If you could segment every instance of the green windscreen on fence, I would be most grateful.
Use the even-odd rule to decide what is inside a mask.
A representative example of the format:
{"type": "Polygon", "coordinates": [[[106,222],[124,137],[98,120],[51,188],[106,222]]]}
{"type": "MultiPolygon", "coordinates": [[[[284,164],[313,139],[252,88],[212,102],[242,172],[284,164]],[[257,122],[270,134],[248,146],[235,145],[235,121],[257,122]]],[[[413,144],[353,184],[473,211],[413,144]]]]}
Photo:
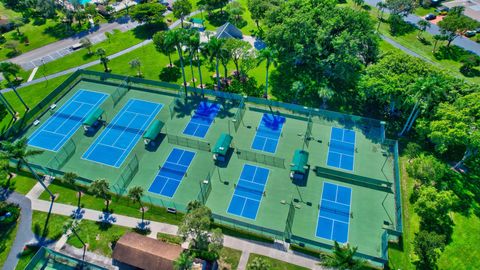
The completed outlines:
{"type": "Polygon", "coordinates": [[[292,234],[292,230],[295,213],[295,208],[293,202],[290,202],[288,215],[287,216],[285,231],[285,239],[287,240],[291,239],[292,234]]]}
{"type": "Polygon", "coordinates": [[[123,195],[125,192],[128,186],[131,182],[138,171],[139,167],[139,163],[138,159],[136,155],[135,154],[123,168],[114,185],[113,186],[114,189],[118,194],[123,195]]]}
{"type": "Polygon", "coordinates": [[[236,153],[239,159],[250,161],[280,168],[285,168],[285,159],[273,156],[247,150],[242,149],[238,149],[237,148],[236,153]]]}
{"type": "Polygon", "coordinates": [[[209,152],[211,151],[211,147],[209,142],[181,136],[171,134],[167,134],[168,143],[176,144],[177,145],[196,149],[209,152]]]}
{"type": "Polygon", "coordinates": [[[47,164],[47,167],[56,170],[60,170],[68,161],[73,155],[75,153],[76,149],[76,145],[72,139],[69,139],[64,145],[47,164]]]}
{"type": "Polygon", "coordinates": [[[245,107],[244,99],[242,98],[239,105],[237,112],[235,114],[233,120],[236,133],[241,124],[242,123],[246,108],[245,107]]]}
{"type": "Polygon", "coordinates": [[[315,166],[314,171],[318,176],[330,178],[336,180],[368,187],[379,190],[386,191],[392,193],[392,183],[390,182],[361,176],[337,170],[319,166],[315,166]]]}

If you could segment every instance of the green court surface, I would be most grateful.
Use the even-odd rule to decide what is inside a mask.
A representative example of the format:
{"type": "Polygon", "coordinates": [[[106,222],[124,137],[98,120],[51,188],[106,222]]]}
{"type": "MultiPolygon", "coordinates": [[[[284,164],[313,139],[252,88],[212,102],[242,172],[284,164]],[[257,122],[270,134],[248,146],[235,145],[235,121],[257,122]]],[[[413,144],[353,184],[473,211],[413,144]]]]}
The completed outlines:
{"type": "MultiPolygon", "coordinates": [[[[161,206],[175,208],[183,212],[188,202],[199,198],[213,211],[216,221],[311,248],[329,249],[334,243],[330,240],[318,237],[317,226],[324,181],[352,189],[348,228],[348,243],[357,247],[361,256],[381,262],[386,260],[386,238],[401,233],[400,205],[396,203],[398,180],[396,174],[396,142],[382,139],[383,128],[379,121],[262,100],[208,91],[204,98],[190,91],[186,99],[182,91],[136,79],[128,84],[129,89],[116,105],[110,97],[100,106],[105,112],[103,119],[109,123],[130,99],[139,99],[164,105],[155,118],[166,123],[153,147],[146,148],[142,138],[139,139],[121,166],[117,168],[86,160],[81,157],[106,128],[102,126],[92,135],[86,136],[81,126],[63,147],[71,146],[71,150],[47,151],[29,160],[39,172],[59,175],[63,172],[74,172],[81,176],[86,183],[101,178],[107,179],[117,193],[123,193],[131,187],[142,186],[146,194],[144,200],[161,206]],[[259,198],[258,211],[253,219],[228,213],[230,204],[236,204],[231,200],[246,164],[268,169],[268,177],[263,195],[246,191],[238,194],[257,194],[245,198],[259,198]],[[174,148],[196,153],[172,198],[148,191],[154,179],[174,148]],[[332,126],[355,131],[355,146],[353,172],[327,165],[332,126]],[[256,135],[269,136],[258,129],[264,113],[285,118],[280,134],[274,153],[252,150],[252,143],[256,135]],[[218,103],[220,107],[204,138],[200,138],[184,135],[183,131],[192,118],[200,102],[207,100],[211,103],[218,103]],[[298,148],[309,152],[307,180],[290,180],[290,166],[294,153],[298,148]],[[233,135],[232,147],[225,163],[215,165],[210,151],[222,133],[233,135]],[[229,95],[229,98],[220,98],[214,95],[229,95]]],[[[107,78],[89,71],[87,75],[80,73],[80,79],[73,83],[71,89],[57,102],[57,109],[51,110],[45,105],[46,113],[39,117],[40,124],[28,127],[22,135],[28,137],[79,90],[96,91],[112,95],[122,83],[121,76],[107,78]]]]}

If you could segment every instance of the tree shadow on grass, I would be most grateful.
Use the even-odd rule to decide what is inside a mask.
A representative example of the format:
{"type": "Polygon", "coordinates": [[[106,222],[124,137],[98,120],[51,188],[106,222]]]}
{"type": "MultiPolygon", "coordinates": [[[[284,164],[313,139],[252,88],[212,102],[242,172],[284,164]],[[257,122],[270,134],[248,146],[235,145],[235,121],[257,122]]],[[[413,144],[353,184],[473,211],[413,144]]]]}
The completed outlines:
{"type": "Polygon", "coordinates": [[[472,54],[464,49],[454,45],[450,45],[452,46],[440,46],[437,51],[434,55],[437,60],[448,60],[459,61],[464,57],[470,54],[472,54]]]}
{"type": "Polygon", "coordinates": [[[181,78],[181,72],[179,67],[175,66],[173,67],[166,67],[162,69],[159,75],[159,79],[162,81],[171,82],[175,82],[179,79],[181,78]]]}
{"type": "Polygon", "coordinates": [[[156,32],[168,29],[167,23],[163,22],[159,22],[161,23],[155,23],[140,25],[133,29],[134,36],[137,38],[145,40],[148,39],[152,38],[153,34],[157,33],[156,32]]]}
{"type": "Polygon", "coordinates": [[[209,14],[207,17],[207,19],[212,26],[218,27],[226,23],[229,19],[229,14],[225,11],[221,12],[220,11],[209,14]]]}
{"type": "Polygon", "coordinates": [[[75,32],[74,30],[70,28],[65,24],[61,23],[58,23],[54,25],[49,27],[48,27],[44,30],[44,34],[60,39],[68,37],[74,34],[75,32]]]}

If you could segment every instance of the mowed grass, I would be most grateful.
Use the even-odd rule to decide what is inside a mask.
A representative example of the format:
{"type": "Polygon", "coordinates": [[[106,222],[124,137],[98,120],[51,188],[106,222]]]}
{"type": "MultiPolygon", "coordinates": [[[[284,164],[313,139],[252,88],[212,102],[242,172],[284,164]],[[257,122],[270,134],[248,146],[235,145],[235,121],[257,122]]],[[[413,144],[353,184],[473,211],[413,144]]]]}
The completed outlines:
{"type": "Polygon", "coordinates": [[[46,212],[34,211],[32,213],[32,230],[36,236],[38,241],[38,236],[44,236],[47,242],[53,242],[59,239],[63,233],[63,228],[65,224],[71,218],[64,216],[51,214],[46,227],[45,226],[48,214],[46,212]]]}
{"type": "MultiPolygon", "coordinates": [[[[112,255],[112,245],[122,236],[127,232],[132,230],[129,228],[116,225],[112,225],[108,227],[103,227],[98,223],[88,220],[81,220],[78,226],[76,231],[80,238],[85,242],[87,246],[87,250],[96,253],[109,257],[113,256],[112,255]]],[[[67,243],[77,248],[83,248],[83,246],[78,238],[73,234],[71,234],[68,239],[67,243]]]]}
{"type": "MultiPolygon", "coordinates": [[[[140,205],[132,203],[128,198],[123,197],[117,198],[112,195],[112,201],[110,205],[110,209],[115,214],[124,215],[141,219],[140,205]]],[[[167,213],[166,209],[158,207],[152,205],[148,205],[149,210],[145,212],[145,219],[147,220],[167,223],[176,225],[180,224],[184,216],[180,213],[174,214],[167,213]]],[[[62,185],[55,181],[48,187],[53,193],[58,195],[58,196],[55,202],[65,204],[77,206],[77,196],[77,192],[73,189],[62,185]]],[[[81,199],[81,205],[85,208],[101,211],[105,208],[105,202],[102,198],[98,198],[87,193],[84,193],[81,199]]],[[[39,199],[48,200],[49,196],[47,192],[43,192],[39,199]]]]}
{"type": "Polygon", "coordinates": [[[142,42],[144,39],[138,36],[135,31],[130,31],[122,32],[118,30],[114,30],[114,33],[110,35],[108,39],[92,46],[91,50],[92,54],[89,54],[87,49],[81,49],[78,51],[57,60],[47,63],[39,68],[34,78],[41,78],[45,74],[47,75],[52,74],[85,64],[99,59],[94,53],[100,48],[104,49],[108,55],[111,55],[142,42]]]}
{"type": "Polygon", "coordinates": [[[230,265],[231,267],[230,269],[234,270],[238,268],[239,261],[242,254],[242,251],[226,247],[223,247],[219,255],[221,259],[222,260],[226,263],[230,265]]]}
{"type": "Polygon", "coordinates": [[[16,223],[13,223],[8,226],[3,226],[2,224],[2,227],[0,231],[0,268],[2,268],[4,263],[6,260],[9,254],[17,233],[18,229],[18,222],[14,222],[16,223]]]}
{"type": "Polygon", "coordinates": [[[266,261],[269,265],[270,267],[267,269],[272,270],[308,270],[308,268],[306,268],[288,263],[286,262],[275,259],[265,256],[253,253],[251,253],[248,260],[248,264],[250,264],[254,259],[259,257],[266,261]]]}
{"type": "Polygon", "coordinates": [[[26,195],[33,187],[37,182],[37,181],[30,176],[30,175],[23,172],[19,172],[11,181],[11,187],[15,192],[26,195]]]}

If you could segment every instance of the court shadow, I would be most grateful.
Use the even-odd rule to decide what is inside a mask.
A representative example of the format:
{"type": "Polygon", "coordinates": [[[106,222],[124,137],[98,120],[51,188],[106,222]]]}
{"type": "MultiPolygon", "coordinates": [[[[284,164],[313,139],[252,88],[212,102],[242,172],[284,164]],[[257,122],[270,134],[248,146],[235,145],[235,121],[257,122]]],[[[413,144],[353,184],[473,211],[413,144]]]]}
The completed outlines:
{"type": "Polygon", "coordinates": [[[167,134],[161,133],[154,139],[156,140],[151,141],[149,144],[145,145],[145,149],[149,152],[156,152],[163,141],[165,139],[166,135],[167,134]]]}
{"type": "Polygon", "coordinates": [[[234,152],[234,149],[231,147],[230,147],[227,152],[225,156],[225,160],[223,161],[215,161],[215,165],[218,167],[222,168],[226,168],[227,167],[232,156],[234,152]]]}

